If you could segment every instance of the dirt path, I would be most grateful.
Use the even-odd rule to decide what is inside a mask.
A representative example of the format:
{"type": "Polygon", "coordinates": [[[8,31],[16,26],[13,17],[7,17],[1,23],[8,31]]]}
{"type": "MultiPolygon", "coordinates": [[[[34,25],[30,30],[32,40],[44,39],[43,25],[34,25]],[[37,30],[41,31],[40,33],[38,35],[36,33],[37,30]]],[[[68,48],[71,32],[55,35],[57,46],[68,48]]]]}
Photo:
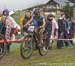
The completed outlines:
{"type": "Polygon", "coordinates": [[[34,66],[32,65],[36,66],[34,65],[39,66],[35,64],[38,63],[42,62],[40,63],[45,62],[75,62],[75,50],[73,49],[65,49],[67,50],[63,49],[58,49],[60,50],[56,49],[52,49],[54,50],[50,50],[46,56],[40,56],[38,53],[34,54],[34,52],[31,58],[27,60],[22,59],[19,53],[19,50],[18,53],[15,53],[15,51],[13,51],[8,55],[4,56],[1,60],[0,58],[0,66],[34,66]]]}

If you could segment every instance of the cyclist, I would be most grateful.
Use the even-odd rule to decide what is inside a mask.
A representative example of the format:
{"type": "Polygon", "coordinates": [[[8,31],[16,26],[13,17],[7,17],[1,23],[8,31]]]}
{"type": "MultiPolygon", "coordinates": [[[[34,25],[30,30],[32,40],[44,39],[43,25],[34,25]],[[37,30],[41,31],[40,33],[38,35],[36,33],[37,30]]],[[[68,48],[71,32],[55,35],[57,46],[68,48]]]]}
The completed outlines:
{"type": "MultiPolygon", "coordinates": [[[[41,41],[41,37],[38,35],[41,35],[43,31],[44,30],[40,30],[45,27],[46,21],[45,22],[45,17],[40,15],[40,9],[39,8],[35,8],[33,12],[32,18],[27,22],[25,26],[29,25],[33,22],[34,27],[35,27],[34,31],[39,41],[40,39],[41,41]]],[[[39,46],[40,46],[39,42],[38,45],[39,46]]]]}
{"type": "Polygon", "coordinates": [[[31,12],[29,11],[28,10],[25,14],[24,18],[23,18],[22,22],[23,28],[22,26],[23,32],[27,31],[28,27],[25,27],[26,23],[31,19],[31,12]]]}
{"type": "MultiPolygon", "coordinates": [[[[13,29],[16,24],[14,24],[13,20],[9,17],[11,17],[9,14],[9,10],[8,9],[4,9],[2,15],[2,19],[1,19],[4,24],[3,28],[4,26],[4,28],[2,32],[2,34],[4,34],[6,39],[9,40],[11,39],[11,33],[12,27],[13,29]]],[[[7,44],[7,52],[9,52],[10,48],[10,44],[7,44]]]]}

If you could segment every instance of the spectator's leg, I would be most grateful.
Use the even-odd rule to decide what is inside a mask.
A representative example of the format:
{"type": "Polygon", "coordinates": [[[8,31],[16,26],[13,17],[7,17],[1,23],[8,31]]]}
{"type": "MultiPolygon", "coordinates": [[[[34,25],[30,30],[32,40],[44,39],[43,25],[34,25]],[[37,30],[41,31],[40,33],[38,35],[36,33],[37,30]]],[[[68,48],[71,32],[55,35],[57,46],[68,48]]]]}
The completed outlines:
{"type": "MultiPolygon", "coordinates": [[[[73,45],[73,40],[70,40],[71,45],[73,45]]],[[[69,38],[72,39],[72,38],[73,37],[69,38]]]]}
{"type": "Polygon", "coordinates": [[[70,41],[68,39],[66,42],[66,47],[71,47],[72,45],[70,41]]]}
{"type": "MultiPolygon", "coordinates": [[[[63,46],[63,40],[57,40],[57,48],[62,48],[63,46]]],[[[59,33],[58,38],[59,39],[63,39],[63,34],[59,33]]]]}
{"type": "Polygon", "coordinates": [[[71,39],[70,41],[73,46],[73,41],[71,39]]]}
{"type": "MultiPolygon", "coordinates": [[[[66,40],[65,43],[66,48],[67,47],[71,47],[71,43],[70,40],[66,40]]],[[[66,32],[64,36],[65,39],[69,39],[69,36],[66,32]]]]}
{"type": "Polygon", "coordinates": [[[11,43],[8,43],[7,46],[7,53],[11,52],[10,51],[10,47],[11,43]]]}
{"type": "Polygon", "coordinates": [[[47,44],[46,45],[50,47],[47,49],[51,49],[50,40],[50,34],[48,33],[46,37],[46,42],[47,44]]]}

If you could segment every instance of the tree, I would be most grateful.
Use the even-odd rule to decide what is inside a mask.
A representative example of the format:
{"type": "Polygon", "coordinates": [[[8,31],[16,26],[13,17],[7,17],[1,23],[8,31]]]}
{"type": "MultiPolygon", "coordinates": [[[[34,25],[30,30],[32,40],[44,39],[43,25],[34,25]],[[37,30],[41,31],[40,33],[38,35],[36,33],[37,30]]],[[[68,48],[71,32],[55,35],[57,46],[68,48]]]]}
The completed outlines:
{"type": "Polygon", "coordinates": [[[75,0],[67,0],[70,2],[74,4],[73,9],[73,17],[75,17],[75,0]]]}
{"type": "Polygon", "coordinates": [[[75,0],[68,0],[69,2],[74,3],[75,3],[75,0]]]}
{"type": "Polygon", "coordinates": [[[68,2],[63,8],[63,9],[65,13],[67,18],[70,19],[73,17],[73,9],[69,4],[68,2]]]}

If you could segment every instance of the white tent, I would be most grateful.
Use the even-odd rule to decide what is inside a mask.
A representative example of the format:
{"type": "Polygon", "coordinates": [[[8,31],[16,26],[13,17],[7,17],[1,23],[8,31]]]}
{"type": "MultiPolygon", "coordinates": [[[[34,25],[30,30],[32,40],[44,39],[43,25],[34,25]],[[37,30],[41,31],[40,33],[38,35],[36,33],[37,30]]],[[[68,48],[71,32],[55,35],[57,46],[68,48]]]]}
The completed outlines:
{"type": "Polygon", "coordinates": [[[48,2],[48,0],[1,0],[0,3],[0,10],[6,9],[13,10],[20,10],[32,7],[33,6],[41,4],[48,2]]]}
{"type": "Polygon", "coordinates": [[[10,15],[14,14],[15,12],[14,11],[10,11],[9,14],[10,15]]]}

